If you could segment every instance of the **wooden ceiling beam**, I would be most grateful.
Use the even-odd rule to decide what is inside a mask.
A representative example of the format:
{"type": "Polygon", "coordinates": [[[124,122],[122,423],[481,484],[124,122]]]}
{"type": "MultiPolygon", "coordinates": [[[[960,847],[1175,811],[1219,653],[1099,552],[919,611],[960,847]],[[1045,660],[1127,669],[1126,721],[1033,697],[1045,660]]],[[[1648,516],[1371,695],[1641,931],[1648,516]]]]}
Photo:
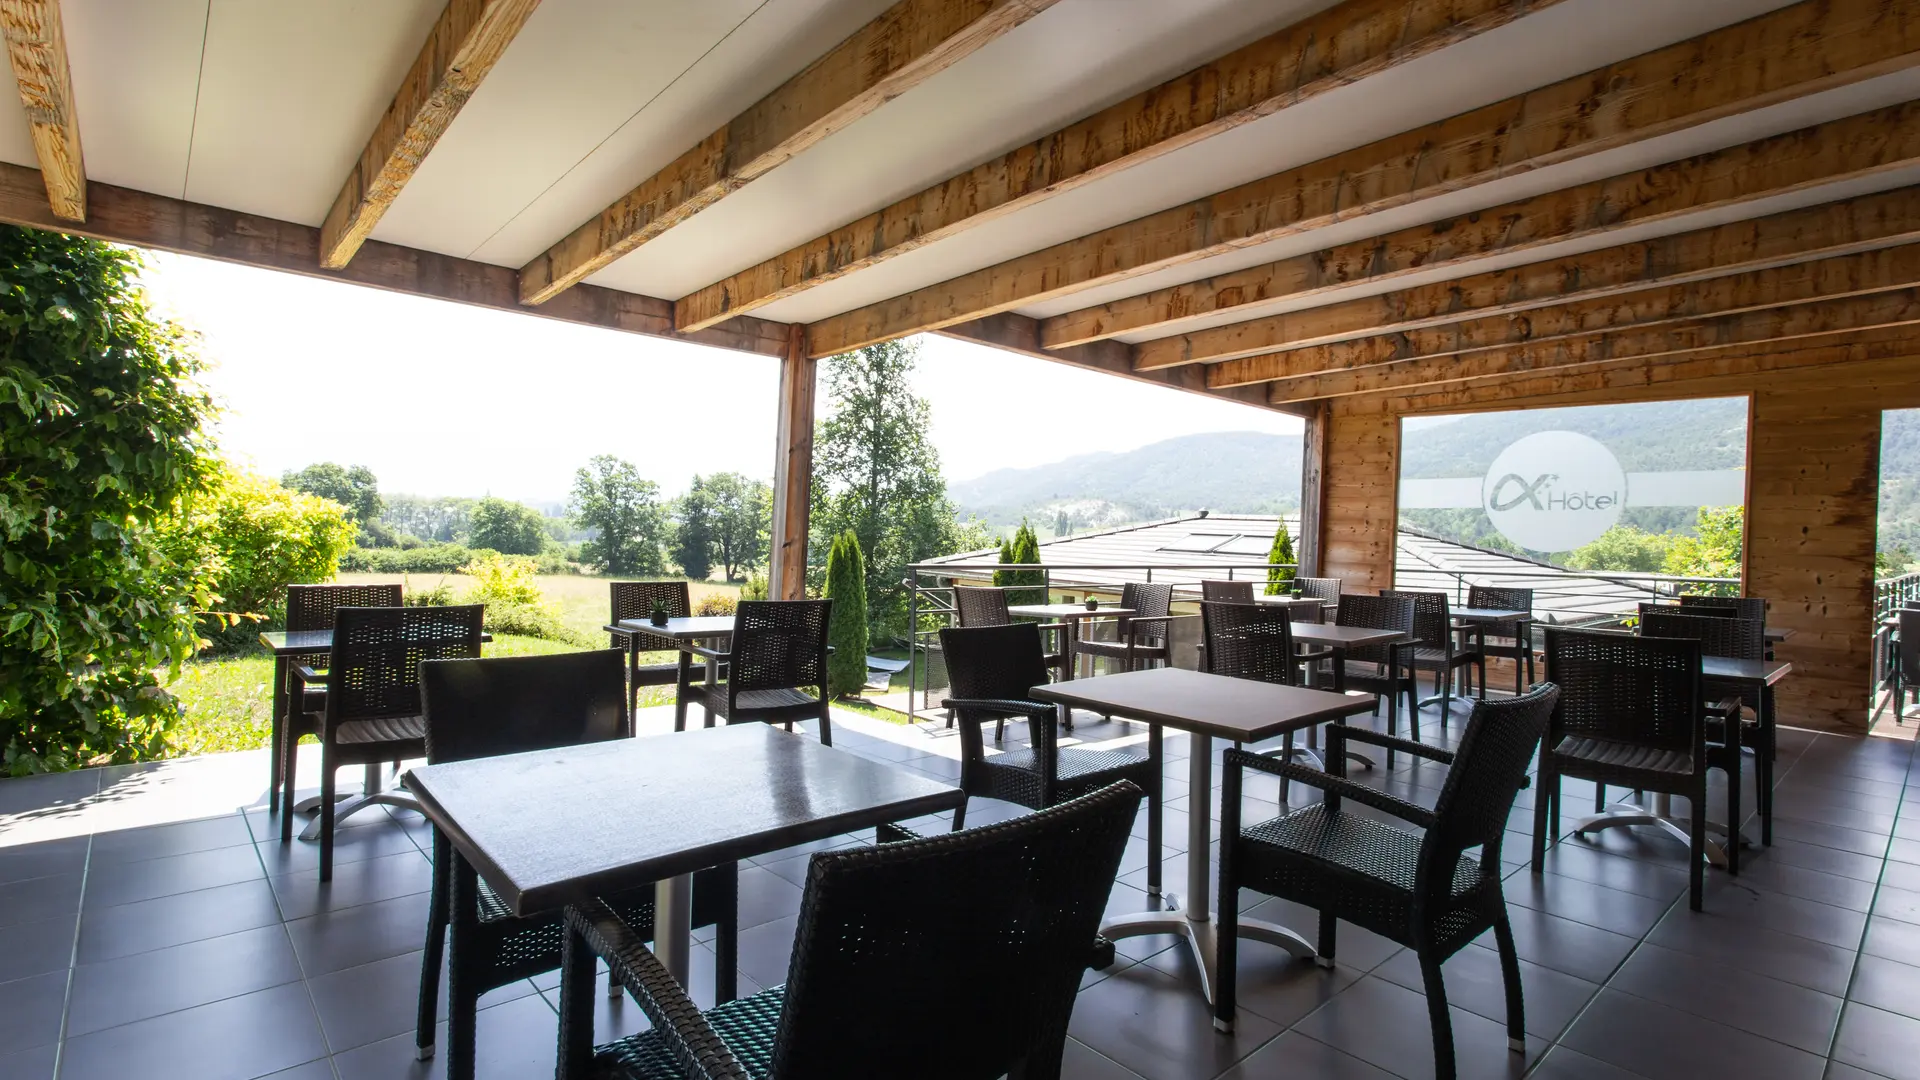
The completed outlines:
{"type": "Polygon", "coordinates": [[[1783,9],[1356,149],[811,324],[808,332],[816,353],[828,355],[1183,264],[1429,198],[1903,69],[1920,62],[1920,5],[1882,0],[1806,0],[1783,9]]]}
{"type": "Polygon", "coordinates": [[[392,100],[346,178],[321,228],[321,265],[332,270],[346,266],[537,7],[540,0],[449,0],[392,100]]]}
{"type": "Polygon", "coordinates": [[[1136,363],[1146,370],[1193,362],[1215,363],[1277,350],[1311,347],[1374,334],[1401,333],[1472,319],[1525,312],[1550,305],[1726,276],[1793,261],[1831,257],[1888,245],[1920,241],[1920,187],[1910,187],[1530,264],[1143,342],[1136,345],[1136,363]]]}
{"type": "Polygon", "coordinates": [[[522,303],[541,304],[605,267],[982,47],[1052,5],[1057,0],[901,0],[826,54],[582,225],[520,270],[522,303]]]}
{"type": "Polygon", "coordinates": [[[1347,0],[1326,10],[765,261],[677,300],[676,321],[684,329],[700,328],[811,288],[1040,202],[1503,25],[1561,0],[1347,0]]]}
{"type": "Polygon", "coordinates": [[[1539,308],[1512,316],[1498,315],[1435,327],[1231,360],[1207,367],[1209,386],[1224,388],[1449,355],[1615,332],[1774,307],[1834,299],[1920,285],[1920,243],[1750,272],[1701,282],[1667,286],[1621,295],[1539,308]]]}
{"type": "Polygon", "coordinates": [[[0,0],[0,30],[4,31],[10,61],[30,127],[31,138],[52,212],[63,221],[80,222],[86,220],[86,181],[82,147],[58,0],[0,0]]]}
{"type": "Polygon", "coordinates": [[[1920,324],[1920,290],[1910,288],[1816,303],[1746,312],[1667,327],[1632,330],[1459,356],[1419,359],[1385,366],[1315,374],[1268,384],[1270,401],[1277,404],[1446,384],[1517,373],[1577,370],[1621,360],[1656,358],[1730,346],[1789,341],[1920,324]]]}

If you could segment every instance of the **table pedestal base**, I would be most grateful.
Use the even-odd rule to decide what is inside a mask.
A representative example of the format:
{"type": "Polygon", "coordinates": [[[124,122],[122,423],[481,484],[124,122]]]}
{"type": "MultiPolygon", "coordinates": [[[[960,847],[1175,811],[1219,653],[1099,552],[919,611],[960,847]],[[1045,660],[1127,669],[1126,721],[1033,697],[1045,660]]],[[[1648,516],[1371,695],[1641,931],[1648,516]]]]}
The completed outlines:
{"type": "MultiPolygon", "coordinates": [[[[388,805],[421,812],[421,808],[412,794],[402,790],[385,790],[380,765],[367,765],[364,785],[365,793],[358,795],[337,795],[334,815],[336,828],[347,818],[360,811],[376,805],[388,805]]],[[[298,836],[302,841],[313,842],[319,839],[322,823],[317,813],[315,817],[298,836]]],[[[295,812],[315,813],[321,804],[318,796],[303,801],[294,807],[295,812]]]]}
{"type": "MultiPolygon", "coordinates": [[[[1214,1002],[1217,973],[1218,929],[1212,918],[1196,919],[1183,912],[1147,912],[1120,918],[1102,926],[1100,933],[1111,942],[1130,937],[1170,934],[1182,937],[1188,945],[1198,972],[1202,994],[1209,1003],[1214,1002]]],[[[1240,940],[1260,941],[1282,948],[1297,958],[1317,958],[1315,946],[1288,928],[1264,921],[1243,918],[1237,926],[1240,940]]],[[[1231,1031],[1231,1025],[1215,1018],[1215,1028],[1223,1032],[1231,1031]]]]}
{"type": "MultiPolygon", "coordinates": [[[[1674,817],[1671,813],[1671,796],[1656,794],[1651,808],[1632,803],[1618,803],[1604,811],[1579,819],[1572,831],[1575,836],[1584,837],[1586,833],[1610,828],[1644,826],[1660,829],[1687,845],[1691,844],[1690,821],[1674,817]]],[[[1711,866],[1725,868],[1728,864],[1725,845],[1709,837],[1705,843],[1705,856],[1711,866]]],[[[1705,830],[1710,834],[1718,833],[1744,845],[1746,840],[1724,826],[1709,821],[1705,830]]]]}

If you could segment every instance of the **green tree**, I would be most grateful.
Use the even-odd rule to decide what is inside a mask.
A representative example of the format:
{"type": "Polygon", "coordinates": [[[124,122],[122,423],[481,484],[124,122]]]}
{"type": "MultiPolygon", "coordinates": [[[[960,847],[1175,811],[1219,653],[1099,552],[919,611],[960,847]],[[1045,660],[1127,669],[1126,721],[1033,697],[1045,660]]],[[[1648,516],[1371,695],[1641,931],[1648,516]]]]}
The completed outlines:
{"type": "Polygon", "coordinates": [[[978,536],[956,521],[935,449],[928,440],[929,405],[910,391],[917,347],[913,341],[892,341],[830,358],[824,363],[829,410],[816,427],[813,485],[813,551],[825,551],[833,535],[850,529],[859,540],[867,573],[867,611],[875,637],[894,638],[907,632],[908,594],[902,583],[910,563],[960,550],[963,543],[978,536]]]}
{"type": "Polygon", "coordinates": [[[867,584],[863,558],[857,535],[848,529],[834,537],[827,560],[825,596],[833,602],[829,624],[829,641],[833,649],[828,661],[828,693],[836,697],[858,693],[864,687],[869,639],[868,615],[866,609],[867,584]]]}
{"type": "Polygon", "coordinates": [[[1297,573],[1297,558],[1291,536],[1284,520],[1277,521],[1276,531],[1270,548],[1268,562],[1274,567],[1268,571],[1265,595],[1277,596],[1286,594],[1297,573]]]}
{"type": "MultiPolygon", "coordinates": [[[[1005,537],[1000,537],[996,543],[997,554],[996,562],[1000,564],[1009,564],[1015,562],[1013,547],[1005,537]]],[[[1009,570],[995,570],[992,575],[992,584],[997,587],[1005,587],[1014,583],[1014,572],[1009,570]]]]}
{"type": "Polygon", "coordinates": [[[1562,561],[1563,565],[1575,569],[1654,573],[1661,572],[1677,537],[1668,534],[1647,532],[1632,525],[1621,523],[1611,527],[1598,538],[1569,553],[1562,561]]]}
{"type": "Polygon", "coordinates": [[[538,555],[546,548],[547,536],[544,516],[532,508],[520,503],[489,496],[474,503],[469,520],[468,543],[470,547],[490,550],[511,555],[538,555]]]}
{"type": "Polygon", "coordinates": [[[673,535],[672,556],[687,577],[694,580],[706,580],[711,574],[715,509],[713,497],[706,480],[696,474],[685,495],[674,502],[673,513],[675,525],[673,535]]]}
{"type": "Polygon", "coordinates": [[[1699,507],[1695,528],[1698,535],[1676,537],[1667,555],[1663,571],[1674,576],[1740,578],[1743,567],[1744,512],[1743,506],[1699,507]]]}
{"type": "Polygon", "coordinates": [[[136,281],[137,257],[90,238],[0,226],[0,518],[0,771],[17,774],[67,769],[91,763],[132,761],[160,753],[179,706],[160,686],[159,673],[178,670],[195,648],[195,614],[214,602],[207,568],[174,558],[156,531],[184,499],[207,485],[213,472],[212,444],[202,429],[214,414],[213,402],[194,382],[203,366],[186,331],[153,315],[136,281]]]}
{"type": "Polygon", "coordinates": [[[707,477],[706,489],[713,507],[711,531],[714,556],[722,566],[724,577],[729,580],[760,564],[767,556],[770,543],[772,496],[770,484],[730,472],[707,477]]]}
{"type": "Polygon", "coordinates": [[[570,506],[575,521],[581,528],[595,531],[595,536],[582,545],[582,557],[611,574],[662,574],[665,519],[656,483],[642,478],[632,464],[611,455],[599,455],[576,472],[570,506]]]}
{"type": "Polygon", "coordinates": [[[351,520],[359,524],[370,523],[380,517],[384,508],[375,474],[366,466],[345,467],[333,462],[319,462],[296,471],[288,471],[282,477],[281,484],[288,489],[332,500],[346,507],[351,520]]]}
{"type": "MultiPolygon", "coordinates": [[[[1046,602],[1046,573],[1042,569],[1006,571],[1007,584],[1027,588],[1016,588],[1006,593],[1009,604],[1034,604],[1046,602]]],[[[1038,564],[1041,560],[1037,536],[1024,518],[1007,549],[1010,557],[1007,561],[1018,564],[1038,564]]]]}

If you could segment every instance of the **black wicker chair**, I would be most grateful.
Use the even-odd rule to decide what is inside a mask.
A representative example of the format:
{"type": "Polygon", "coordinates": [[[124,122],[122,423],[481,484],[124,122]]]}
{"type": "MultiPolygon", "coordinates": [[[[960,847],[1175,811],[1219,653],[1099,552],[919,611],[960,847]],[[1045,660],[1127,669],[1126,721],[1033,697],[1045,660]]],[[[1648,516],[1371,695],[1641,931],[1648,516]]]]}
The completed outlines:
{"type": "MultiPolygon", "coordinates": [[[[1774,771],[1777,754],[1777,734],[1770,686],[1758,701],[1751,698],[1751,684],[1702,676],[1705,701],[1712,704],[1706,717],[1710,764],[1726,768],[1730,776],[1729,822],[1736,829],[1741,819],[1738,785],[1741,762],[1735,759],[1740,748],[1751,748],[1755,757],[1756,791],[1763,846],[1771,846],[1774,771]],[[1739,716],[1739,730],[1730,732],[1723,728],[1724,717],[1739,716]],[[1742,705],[1753,713],[1750,721],[1741,712],[1742,705]]],[[[1760,661],[1766,657],[1764,624],[1753,619],[1695,615],[1686,607],[1642,605],[1639,632],[1644,637],[1692,638],[1701,642],[1703,656],[1760,661]]],[[[1730,873],[1738,870],[1738,852],[1730,849],[1728,857],[1730,873]]]]}
{"type": "Polygon", "coordinates": [[[1696,912],[1702,907],[1709,761],[1699,640],[1637,636],[1622,633],[1550,627],[1545,630],[1546,674],[1562,691],[1540,753],[1531,866],[1535,873],[1542,872],[1544,856],[1560,809],[1560,778],[1566,776],[1642,791],[1687,797],[1690,811],[1689,905],[1696,912]]]}
{"type": "Polygon", "coordinates": [[[1682,595],[1678,597],[1680,606],[1691,614],[1719,615],[1723,613],[1731,613],[1731,617],[1755,620],[1764,625],[1767,616],[1769,603],[1765,598],[1753,597],[1733,597],[1702,595],[1682,595]]]}
{"type": "MultiPolygon", "coordinates": [[[[995,798],[1039,810],[1126,779],[1148,793],[1149,892],[1158,893],[1160,886],[1160,854],[1162,847],[1160,794],[1162,726],[1150,725],[1147,746],[1105,751],[1059,746],[1053,722],[1060,707],[1028,699],[1030,689],[1045,682],[1046,671],[1041,662],[1038,628],[1029,623],[998,627],[946,628],[939,633],[948,668],[951,696],[942,702],[960,724],[962,774],[959,786],[967,797],[995,798]],[[987,757],[981,727],[988,718],[1002,725],[1007,718],[1028,720],[1030,748],[987,757]]],[[[954,829],[964,827],[966,807],[964,800],[954,813],[954,829]]]]}
{"type": "Polygon", "coordinates": [[[1298,587],[1303,598],[1310,598],[1329,603],[1338,603],[1342,600],[1343,578],[1295,577],[1292,583],[1298,587]]]}
{"type": "MultiPolygon", "coordinates": [[[[442,607],[342,607],[336,610],[330,668],[324,676],[306,664],[295,669],[299,688],[324,683],[327,689],[324,711],[315,718],[321,745],[321,777],[319,882],[331,880],[335,825],[335,786],[337,769],[353,765],[376,765],[424,757],[426,729],[420,702],[419,665],[426,660],[473,658],[480,656],[484,605],[442,607]]],[[[291,806],[297,739],[288,738],[283,778],[283,804],[291,806]]],[[[293,814],[282,814],[282,842],[291,841],[293,814]]]]}
{"type": "Polygon", "coordinates": [[[681,651],[676,662],[644,664],[639,661],[643,635],[618,629],[616,624],[625,620],[649,618],[655,602],[665,603],[670,617],[689,617],[692,612],[688,581],[620,581],[610,583],[610,614],[607,626],[612,646],[625,650],[629,718],[637,709],[639,691],[642,686],[676,685],[680,668],[689,664],[691,654],[681,651]]]}
{"type": "Polygon", "coordinates": [[[1414,670],[1434,672],[1435,689],[1440,703],[1440,718],[1443,726],[1449,722],[1457,672],[1466,669],[1466,681],[1468,692],[1473,688],[1473,670],[1478,667],[1481,677],[1481,693],[1484,697],[1485,660],[1477,639],[1470,645],[1457,641],[1447,596],[1442,592],[1399,590],[1382,590],[1382,595],[1408,598],[1414,602],[1414,635],[1417,644],[1410,654],[1414,670]]]}
{"type": "MultiPolygon", "coordinates": [[[[606,650],[508,658],[427,661],[421,665],[420,679],[428,762],[438,763],[564,747],[629,737],[622,653],[606,650]]],[[[424,1060],[434,1053],[440,970],[451,930],[447,1070],[450,1080],[469,1080],[473,1075],[478,1000],[486,991],[559,968],[565,931],[560,912],[518,918],[453,852],[443,833],[434,829],[434,873],[416,1027],[417,1057],[424,1060]],[[457,919],[452,916],[452,897],[457,891],[470,900],[457,919]]],[[[700,871],[694,877],[692,923],[696,926],[716,926],[716,995],[721,1002],[734,999],[737,985],[737,879],[734,865],[700,871]]],[[[609,906],[642,938],[650,938],[654,914],[654,888],[647,886],[605,898],[609,906]]]]}
{"type": "MultiPolygon", "coordinates": [[[[1004,589],[996,587],[957,586],[953,587],[955,611],[959,626],[966,627],[1007,625],[1013,621],[1004,589]]],[[[1058,671],[1064,670],[1067,660],[1065,653],[1052,648],[1051,643],[1057,640],[1054,636],[1064,631],[1064,623],[1037,623],[1043,633],[1043,639],[1049,642],[1046,661],[1049,668],[1058,671]]]]}
{"type": "Polygon", "coordinates": [[[561,988],[562,1076],[586,1076],[590,1062],[614,1076],[645,1080],[832,1080],[859,1078],[967,1080],[1004,1076],[1026,1080],[1059,1077],[1069,1017],[1142,792],[1122,782],[1062,805],[1001,824],[923,839],[821,853],[812,856],[786,985],[702,1013],[610,907],[596,900],[568,910],[568,948],[600,954],[653,1022],[650,1030],[597,1049],[592,1047],[592,964],[573,952],[561,988]]]}
{"type": "MultiPolygon", "coordinates": [[[[1517,622],[1483,624],[1475,629],[1483,656],[1512,659],[1515,666],[1515,695],[1524,692],[1525,687],[1535,682],[1535,654],[1531,621],[1517,622]]],[[[1467,606],[1488,609],[1533,611],[1535,591],[1529,588],[1499,587],[1475,585],[1469,587],[1467,606]]],[[[1481,669],[1482,694],[1486,692],[1484,663],[1481,669]]]]}
{"type": "Polygon", "coordinates": [[[1894,716],[1897,724],[1904,724],[1904,704],[1909,693],[1915,693],[1920,686],[1920,610],[1904,609],[1897,612],[1898,626],[1892,655],[1891,672],[1894,716]]]}
{"type": "Polygon", "coordinates": [[[1170,613],[1172,586],[1165,584],[1129,583],[1123,585],[1119,607],[1134,610],[1136,615],[1120,619],[1115,641],[1076,640],[1073,647],[1077,656],[1103,657],[1121,662],[1121,670],[1132,671],[1151,663],[1167,663],[1170,657],[1167,617],[1170,613]]]}
{"type": "MultiPolygon", "coordinates": [[[[333,630],[335,611],[340,607],[400,607],[403,602],[403,587],[398,584],[370,584],[336,585],[288,585],[286,627],[289,632],[333,630]]],[[[285,753],[282,740],[318,734],[318,727],[309,717],[320,715],[325,709],[325,686],[308,684],[299,695],[292,694],[293,676],[289,668],[282,690],[286,693],[286,712],[270,718],[270,770],[269,811],[279,811],[285,753]]],[[[304,665],[319,672],[328,669],[330,662],[327,653],[303,656],[304,665]]]]}
{"type": "MultiPolygon", "coordinates": [[[[1299,685],[1301,659],[1294,646],[1288,609],[1284,606],[1249,603],[1203,601],[1201,605],[1203,643],[1208,673],[1284,685],[1299,685]]],[[[1283,735],[1282,749],[1268,754],[1290,759],[1297,753],[1294,731],[1283,735]]],[[[1280,793],[1281,802],[1287,801],[1291,783],[1282,777],[1280,793]]]]}
{"type": "Polygon", "coordinates": [[[1201,582],[1202,602],[1250,604],[1256,603],[1254,583],[1250,580],[1205,580],[1201,582]]]}
{"type": "MultiPolygon", "coordinates": [[[[1372,693],[1386,699],[1389,735],[1398,735],[1399,698],[1404,695],[1407,703],[1411,735],[1418,741],[1417,683],[1411,664],[1412,640],[1399,644],[1369,646],[1345,650],[1342,675],[1345,687],[1372,693]]],[[[1398,631],[1403,634],[1413,635],[1415,604],[1408,597],[1348,595],[1342,597],[1336,615],[1336,625],[1398,631]]],[[[1387,767],[1392,768],[1394,757],[1389,749],[1387,767]]]]}
{"type": "Polygon", "coordinates": [[[759,722],[782,724],[790,731],[794,722],[817,718],[821,743],[832,745],[830,701],[826,685],[828,645],[827,636],[831,599],[790,601],[742,601],[737,608],[729,649],[721,658],[727,671],[726,681],[711,687],[691,684],[689,666],[681,665],[677,686],[676,731],[683,730],[687,706],[698,703],[706,712],[709,727],[715,714],[728,723],[759,722]]]}
{"type": "MultiPolygon", "coordinates": [[[[1494,931],[1504,977],[1510,1050],[1525,1052],[1523,998],[1514,940],[1502,892],[1500,851],[1509,814],[1560,691],[1543,683],[1520,697],[1477,702],[1457,751],[1451,752],[1338,725],[1328,729],[1329,750],[1337,755],[1348,740],[1384,746],[1450,765],[1445,784],[1431,812],[1370,787],[1294,764],[1230,749],[1224,755],[1223,813],[1218,896],[1232,899],[1242,887],[1293,901],[1319,910],[1318,963],[1331,967],[1335,957],[1337,921],[1343,919],[1416,951],[1431,1020],[1436,1072],[1444,1080],[1455,1077],[1454,1050],[1441,964],[1489,928],[1494,931]],[[1241,826],[1243,773],[1250,769],[1300,781],[1324,790],[1324,801],[1257,824],[1241,826]],[[1381,813],[1420,827],[1423,835],[1380,819],[1381,813]],[[1360,813],[1342,806],[1347,800],[1361,805],[1360,813]]],[[[1219,914],[1215,1017],[1230,1026],[1235,1014],[1238,905],[1222,902],[1219,914]]]]}

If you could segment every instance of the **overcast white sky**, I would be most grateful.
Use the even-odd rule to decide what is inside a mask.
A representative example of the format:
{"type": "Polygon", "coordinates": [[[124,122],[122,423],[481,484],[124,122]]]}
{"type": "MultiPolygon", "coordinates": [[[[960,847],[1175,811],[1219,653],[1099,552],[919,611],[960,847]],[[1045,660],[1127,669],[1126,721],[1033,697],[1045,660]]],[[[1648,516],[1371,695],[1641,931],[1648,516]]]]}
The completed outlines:
{"type": "MultiPolygon", "coordinates": [[[[272,475],[321,460],[368,465],[388,493],[501,496],[540,501],[565,499],[574,469],[598,453],[622,455],[670,494],[683,490],[692,474],[731,470],[767,479],[773,472],[776,360],[182,256],[150,254],[145,281],[158,307],[200,333],[213,368],[206,381],[228,409],[219,427],[224,450],[272,475]]],[[[1207,431],[1299,432],[1298,419],[932,336],[924,337],[915,390],[933,402],[933,437],[950,481],[1100,450],[1122,451],[1171,437],[1207,431]]]]}

